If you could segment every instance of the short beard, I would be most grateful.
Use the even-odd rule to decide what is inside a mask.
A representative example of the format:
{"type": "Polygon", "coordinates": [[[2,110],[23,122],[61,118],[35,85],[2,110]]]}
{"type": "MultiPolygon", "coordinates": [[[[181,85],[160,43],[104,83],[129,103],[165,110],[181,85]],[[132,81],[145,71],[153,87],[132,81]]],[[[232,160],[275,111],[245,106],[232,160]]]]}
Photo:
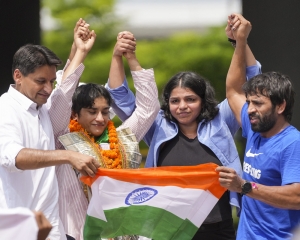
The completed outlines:
{"type": "Polygon", "coordinates": [[[251,127],[252,131],[262,133],[267,132],[273,128],[275,126],[277,119],[275,116],[274,111],[275,113],[275,109],[273,108],[271,113],[267,115],[261,116],[255,114],[255,118],[256,116],[259,120],[260,121],[256,124],[251,124],[251,127]]]}

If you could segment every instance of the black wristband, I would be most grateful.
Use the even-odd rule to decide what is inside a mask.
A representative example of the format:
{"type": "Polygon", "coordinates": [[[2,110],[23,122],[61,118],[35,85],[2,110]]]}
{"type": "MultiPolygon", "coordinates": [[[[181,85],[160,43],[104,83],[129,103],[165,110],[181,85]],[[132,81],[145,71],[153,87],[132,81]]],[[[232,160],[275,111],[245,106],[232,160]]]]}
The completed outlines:
{"type": "Polygon", "coordinates": [[[229,38],[228,39],[228,40],[235,49],[236,46],[236,40],[229,38]]]}

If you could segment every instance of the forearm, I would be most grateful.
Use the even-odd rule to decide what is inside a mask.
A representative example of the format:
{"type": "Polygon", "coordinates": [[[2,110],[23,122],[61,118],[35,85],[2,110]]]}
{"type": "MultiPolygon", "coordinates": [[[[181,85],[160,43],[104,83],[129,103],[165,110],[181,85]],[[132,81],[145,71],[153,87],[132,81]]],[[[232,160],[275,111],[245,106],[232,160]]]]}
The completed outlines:
{"type": "Polygon", "coordinates": [[[247,45],[246,40],[242,41],[237,41],[236,48],[234,52],[226,80],[226,97],[228,100],[230,107],[234,114],[240,126],[241,126],[240,112],[245,102],[245,96],[242,87],[246,80],[246,66],[245,62],[246,46],[247,45]]]}
{"type": "Polygon", "coordinates": [[[71,61],[72,61],[75,55],[76,51],[76,47],[75,42],[73,42],[69,56],[68,60],[69,59],[71,61]]]}
{"type": "Polygon", "coordinates": [[[138,71],[142,70],[142,68],[139,63],[136,57],[131,57],[133,58],[129,58],[127,59],[128,63],[129,66],[131,71],[138,71]]]}
{"type": "Polygon", "coordinates": [[[257,188],[252,189],[252,191],[245,196],[247,196],[263,202],[277,208],[299,210],[300,208],[300,185],[299,183],[295,183],[290,185],[280,186],[267,186],[259,184],[256,183],[257,187],[257,188]]]}
{"type": "Polygon", "coordinates": [[[109,88],[108,84],[104,85],[109,92],[113,100],[111,107],[112,107],[115,113],[122,121],[124,121],[129,117],[131,116],[135,108],[135,96],[131,90],[129,88],[126,79],[125,79],[121,87],[113,89],[109,88]]]}
{"type": "MultiPolygon", "coordinates": [[[[73,59],[75,55],[76,51],[76,45],[74,41],[72,44],[70,53],[68,58],[68,62],[70,63],[73,59]]],[[[64,69],[64,72],[67,70],[70,64],[69,65],[68,63],[64,69]]],[[[62,75],[61,78],[60,82],[62,81],[63,77],[62,75]]]]}
{"type": "Polygon", "coordinates": [[[113,55],[110,68],[108,86],[112,89],[117,88],[121,86],[122,85],[125,78],[125,74],[123,62],[122,57],[120,56],[113,55]]]}
{"type": "Polygon", "coordinates": [[[41,150],[26,148],[22,148],[16,157],[16,162],[15,164],[18,169],[25,170],[29,170],[36,169],[53,166],[61,164],[69,163],[68,158],[72,153],[71,151],[63,150],[41,150]]]}
{"type": "Polygon", "coordinates": [[[136,90],[136,107],[132,115],[124,122],[123,126],[129,127],[136,136],[137,140],[140,141],[145,135],[153,123],[158,113],[160,106],[158,99],[158,93],[156,85],[154,78],[154,74],[152,69],[147,70],[135,71],[132,72],[134,81],[134,85],[136,90]]]}
{"type": "Polygon", "coordinates": [[[71,74],[77,69],[79,65],[83,63],[88,53],[87,51],[79,49],[78,48],[72,60],[69,65],[65,70],[62,77],[62,82],[71,74]]]}
{"type": "MultiPolygon", "coordinates": [[[[260,184],[255,182],[256,187],[253,186],[253,183],[251,183],[253,189],[243,197],[250,197],[257,200],[261,201],[274,207],[286,209],[300,209],[300,183],[295,183],[287,185],[279,186],[268,186],[260,184]]],[[[226,188],[231,191],[241,193],[242,191],[242,187],[245,183],[245,180],[240,177],[234,169],[223,166],[220,166],[215,169],[219,174],[219,179],[220,185],[226,188]]]]}
{"type": "MultiPolygon", "coordinates": [[[[81,75],[82,75],[84,69],[84,65],[82,63],[77,69],[64,80],[61,84],[57,85],[55,89],[52,93],[50,98],[48,100],[46,105],[49,110],[49,114],[53,129],[54,136],[57,142],[57,137],[66,133],[68,129],[68,125],[70,120],[71,112],[72,101],[72,97],[77,86],[81,75]]],[[[58,147],[57,143],[55,147],[58,147]]]]}
{"type": "Polygon", "coordinates": [[[255,57],[250,48],[248,44],[247,43],[246,50],[246,57],[245,55],[246,65],[247,67],[250,66],[256,65],[256,61],[255,57]]]}
{"type": "Polygon", "coordinates": [[[226,81],[227,95],[228,93],[237,92],[242,92],[241,86],[245,83],[246,69],[246,52],[247,44],[244,42],[237,42],[236,46],[228,72],[226,81]]]}

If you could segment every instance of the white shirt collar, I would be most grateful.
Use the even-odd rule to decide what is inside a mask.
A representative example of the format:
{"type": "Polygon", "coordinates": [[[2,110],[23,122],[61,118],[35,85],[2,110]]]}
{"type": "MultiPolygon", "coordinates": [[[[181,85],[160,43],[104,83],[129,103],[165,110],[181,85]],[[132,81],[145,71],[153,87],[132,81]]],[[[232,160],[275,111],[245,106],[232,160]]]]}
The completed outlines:
{"type": "Polygon", "coordinates": [[[36,111],[38,111],[37,106],[37,104],[28,98],[17,90],[16,91],[15,84],[11,84],[9,88],[8,92],[11,96],[13,98],[26,110],[28,111],[30,108],[36,111]]]}

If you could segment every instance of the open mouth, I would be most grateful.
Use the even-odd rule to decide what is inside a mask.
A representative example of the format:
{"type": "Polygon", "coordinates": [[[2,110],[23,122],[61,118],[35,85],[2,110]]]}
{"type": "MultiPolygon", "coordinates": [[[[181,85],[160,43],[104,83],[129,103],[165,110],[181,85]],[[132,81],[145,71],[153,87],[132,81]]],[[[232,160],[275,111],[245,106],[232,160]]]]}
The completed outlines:
{"type": "Polygon", "coordinates": [[[253,124],[257,123],[259,120],[259,118],[251,116],[249,116],[250,123],[253,124]]]}

